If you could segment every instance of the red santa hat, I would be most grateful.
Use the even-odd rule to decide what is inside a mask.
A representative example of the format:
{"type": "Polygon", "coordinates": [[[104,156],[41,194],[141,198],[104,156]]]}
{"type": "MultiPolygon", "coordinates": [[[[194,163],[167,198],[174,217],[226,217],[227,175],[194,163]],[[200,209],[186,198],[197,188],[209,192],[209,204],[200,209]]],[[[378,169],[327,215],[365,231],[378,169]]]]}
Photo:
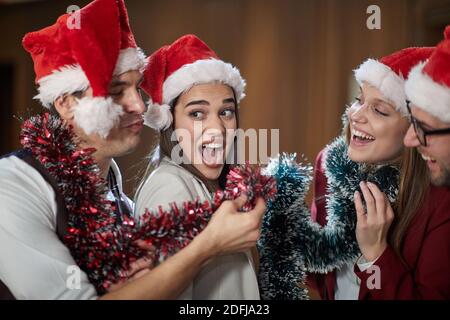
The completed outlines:
{"type": "Polygon", "coordinates": [[[396,108],[402,115],[407,116],[406,98],[404,86],[406,78],[411,70],[416,64],[429,58],[434,49],[433,47],[412,47],[400,50],[382,58],[380,60],[368,59],[357,68],[354,72],[355,77],[360,86],[364,81],[376,88],[389,100],[393,103],[396,108]]]}
{"type": "Polygon", "coordinates": [[[148,64],[144,73],[144,80],[142,87],[150,96],[149,106],[145,118],[145,124],[154,129],[161,131],[166,129],[172,124],[173,120],[169,104],[182,93],[186,91],[196,84],[202,84],[211,83],[216,81],[228,85],[233,89],[238,102],[245,97],[244,90],[246,85],[245,81],[241,76],[239,70],[230,64],[220,60],[216,53],[212,50],[202,41],[194,35],[185,35],[177,40],[172,44],[161,48],[151,55],[148,60],[148,64]]]}
{"type": "Polygon", "coordinates": [[[446,38],[437,46],[435,51],[431,56],[427,62],[421,63],[413,68],[406,83],[406,93],[409,100],[416,106],[433,116],[442,120],[447,123],[450,123],[450,25],[446,27],[444,34],[446,38]]]}
{"type": "Polygon", "coordinates": [[[79,100],[74,109],[74,120],[87,134],[96,133],[103,137],[107,136],[109,132],[118,122],[124,111],[120,105],[114,103],[111,97],[108,97],[108,87],[113,76],[132,70],[143,70],[146,61],[143,53],[137,46],[129,25],[127,13],[123,0],[96,0],[73,14],[65,14],[58,18],[55,24],[40,30],[26,34],[23,40],[23,46],[32,56],[39,94],[34,98],[41,101],[44,107],[49,108],[59,96],[85,90],[91,87],[93,91],[93,97],[85,97],[79,100]]]}

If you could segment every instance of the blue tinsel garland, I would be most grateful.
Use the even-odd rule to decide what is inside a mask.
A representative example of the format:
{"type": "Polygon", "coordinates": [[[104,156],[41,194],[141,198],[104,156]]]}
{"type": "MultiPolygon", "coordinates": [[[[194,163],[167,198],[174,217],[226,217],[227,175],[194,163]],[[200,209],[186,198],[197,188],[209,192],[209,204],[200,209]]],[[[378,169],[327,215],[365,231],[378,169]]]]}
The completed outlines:
{"type": "Polygon", "coordinates": [[[259,278],[261,297],[265,299],[293,299],[298,298],[307,299],[307,291],[297,286],[297,282],[304,282],[305,271],[303,258],[298,250],[297,229],[299,221],[303,221],[302,216],[309,216],[309,209],[305,206],[304,201],[311,179],[312,167],[308,165],[303,166],[295,162],[296,155],[283,154],[277,159],[271,160],[266,173],[275,177],[277,184],[277,193],[274,200],[268,203],[262,226],[262,231],[258,246],[260,257],[260,267],[259,278]]]}
{"type": "Polygon", "coordinates": [[[300,165],[295,162],[295,155],[283,155],[272,161],[268,168],[268,173],[276,177],[278,193],[274,201],[269,203],[262,227],[262,235],[258,245],[260,252],[260,272],[259,276],[261,295],[262,299],[306,299],[308,295],[303,285],[306,271],[325,273],[341,267],[345,264],[356,260],[360,253],[355,234],[356,216],[353,200],[354,192],[359,189],[359,181],[370,181],[376,184],[388,197],[391,202],[395,201],[398,191],[399,169],[390,165],[371,167],[351,161],[347,155],[347,145],[343,137],[339,137],[327,148],[324,166],[327,183],[326,205],[327,211],[327,224],[323,227],[311,220],[309,208],[305,205],[305,199],[311,179],[311,166],[300,165]]]}

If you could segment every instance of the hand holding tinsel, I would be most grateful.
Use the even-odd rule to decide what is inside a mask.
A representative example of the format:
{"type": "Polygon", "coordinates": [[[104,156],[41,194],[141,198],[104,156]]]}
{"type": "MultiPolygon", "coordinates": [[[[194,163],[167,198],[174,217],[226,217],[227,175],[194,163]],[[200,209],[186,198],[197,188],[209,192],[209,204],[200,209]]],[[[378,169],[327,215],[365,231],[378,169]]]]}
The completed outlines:
{"type": "Polygon", "coordinates": [[[140,218],[139,223],[133,234],[133,239],[144,239],[156,247],[157,253],[160,259],[164,259],[186,246],[197,235],[205,228],[214,212],[225,200],[234,200],[244,193],[247,197],[247,201],[241,209],[244,213],[254,209],[258,197],[262,197],[267,201],[273,198],[276,192],[276,184],[275,179],[261,174],[260,167],[253,167],[248,164],[242,166],[238,166],[230,170],[227,176],[227,181],[225,189],[216,191],[213,196],[213,202],[200,202],[199,200],[192,202],[184,202],[180,208],[174,203],[170,204],[170,208],[167,212],[160,207],[156,212],[150,212],[147,208],[144,215],[140,218]]]}
{"type": "MultiPolygon", "coordinates": [[[[247,200],[242,209],[245,213],[255,207],[257,198],[262,197],[267,201],[273,198],[276,192],[276,184],[275,179],[262,175],[259,167],[253,167],[247,164],[231,169],[228,175],[225,190],[218,190],[214,194],[212,203],[205,201],[184,202],[180,207],[172,203],[169,210],[165,210],[160,206],[157,211],[151,211],[147,209],[137,222],[129,218],[124,221],[122,228],[128,241],[129,246],[128,250],[131,261],[136,259],[143,253],[135,244],[135,240],[143,239],[156,248],[156,257],[161,261],[174,254],[186,246],[206,227],[214,212],[224,201],[237,199],[241,194],[247,195],[247,200]]],[[[109,281],[115,278],[112,274],[109,281]]]]}
{"type": "Polygon", "coordinates": [[[245,192],[248,199],[242,210],[247,211],[253,209],[257,197],[262,197],[267,201],[275,195],[275,181],[271,178],[261,175],[260,169],[247,164],[233,169],[229,173],[225,190],[215,192],[212,203],[196,201],[183,203],[180,208],[174,204],[170,204],[170,210],[158,209],[155,213],[147,210],[139,220],[129,217],[117,217],[114,208],[115,204],[106,198],[108,191],[106,181],[99,176],[99,169],[92,157],[94,149],[79,150],[74,141],[75,137],[70,127],[63,122],[59,117],[47,113],[30,118],[22,124],[21,143],[46,169],[55,180],[59,191],[63,197],[68,216],[68,228],[64,240],[76,262],[87,274],[99,293],[105,292],[110,284],[124,279],[130,264],[148,253],[136,244],[136,240],[143,239],[154,245],[161,260],[175,253],[184,247],[205,228],[215,210],[223,201],[235,199],[245,192]]]}
{"type": "Polygon", "coordinates": [[[358,190],[360,181],[370,181],[377,185],[391,201],[395,199],[398,192],[399,169],[393,165],[379,166],[370,170],[363,164],[353,162],[348,156],[348,145],[343,137],[339,137],[326,149],[326,156],[320,165],[323,166],[327,184],[325,197],[327,220],[324,226],[312,221],[310,209],[304,202],[312,176],[312,167],[295,163],[295,156],[284,155],[271,161],[269,173],[276,177],[278,192],[274,200],[268,203],[262,226],[262,234],[259,242],[260,264],[260,291],[263,299],[307,299],[307,292],[297,284],[304,283],[306,271],[311,272],[327,273],[340,268],[347,263],[353,263],[361,254],[355,235],[356,215],[354,204],[354,191],[358,190]]]}

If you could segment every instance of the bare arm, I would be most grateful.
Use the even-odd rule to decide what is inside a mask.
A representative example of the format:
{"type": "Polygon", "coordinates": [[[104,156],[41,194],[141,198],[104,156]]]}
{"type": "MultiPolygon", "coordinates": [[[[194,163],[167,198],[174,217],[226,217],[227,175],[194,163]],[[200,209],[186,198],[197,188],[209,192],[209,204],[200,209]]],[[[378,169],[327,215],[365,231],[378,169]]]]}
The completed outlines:
{"type": "Polygon", "coordinates": [[[157,299],[175,299],[179,296],[205,264],[208,261],[209,255],[206,248],[201,241],[195,240],[185,248],[140,278],[130,282],[119,290],[106,294],[99,299],[112,300],[121,299],[125,300],[130,299],[144,299],[148,300],[157,299]]]}
{"type": "Polygon", "coordinates": [[[219,208],[204,231],[197,236],[187,247],[165,261],[157,267],[138,279],[133,280],[118,290],[106,294],[99,299],[141,299],[145,300],[156,299],[173,299],[177,298],[205,265],[215,256],[235,252],[242,252],[255,246],[256,242],[260,235],[259,228],[262,217],[265,211],[265,205],[263,199],[258,199],[257,205],[253,211],[243,214],[237,211],[245,202],[246,198],[242,197],[233,201],[224,202],[219,208]]]}

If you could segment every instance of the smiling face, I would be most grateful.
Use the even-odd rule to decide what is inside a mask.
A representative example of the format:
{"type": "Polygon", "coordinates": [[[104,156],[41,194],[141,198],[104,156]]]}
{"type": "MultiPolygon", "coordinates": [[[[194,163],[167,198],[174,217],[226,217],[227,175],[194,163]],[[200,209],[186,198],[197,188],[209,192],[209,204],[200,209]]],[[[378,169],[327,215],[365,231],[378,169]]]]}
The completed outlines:
{"type": "Polygon", "coordinates": [[[234,136],[229,132],[234,132],[237,128],[237,124],[236,111],[237,107],[233,91],[229,86],[217,83],[212,84],[206,84],[196,85],[180,96],[174,110],[174,116],[175,130],[184,155],[203,176],[209,180],[217,180],[223,170],[226,157],[230,151],[233,144],[234,136]]]}
{"type": "MultiPolygon", "coordinates": [[[[415,147],[426,162],[430,173],[432,184],[439,186],[445,186],[450,187],[450,134],[436,135],[429,135],[426,137],[427,141],[427,146],[422,146],[419,141],[412,125],[411,125],[404,139],[404,142],[407,147],[415,147]]],[[[446,128],[450,127],[450,124],[443,122],[427,113],[421,109],[412,105],[411,111],[412,115],[416,119],[423,129],[427,131],[446,128]]]]}
{"type": "Polygon", "coordinates": [[[351,136],[348,151],[349,158],[354,161],[374,164],[395,162],[399,161],[404,149],[403,138],[409,126],[407,118],[402,116],[388,100],[386,100],[379,90],[363,82],[359,99],[348,111],[351,136]]]}

